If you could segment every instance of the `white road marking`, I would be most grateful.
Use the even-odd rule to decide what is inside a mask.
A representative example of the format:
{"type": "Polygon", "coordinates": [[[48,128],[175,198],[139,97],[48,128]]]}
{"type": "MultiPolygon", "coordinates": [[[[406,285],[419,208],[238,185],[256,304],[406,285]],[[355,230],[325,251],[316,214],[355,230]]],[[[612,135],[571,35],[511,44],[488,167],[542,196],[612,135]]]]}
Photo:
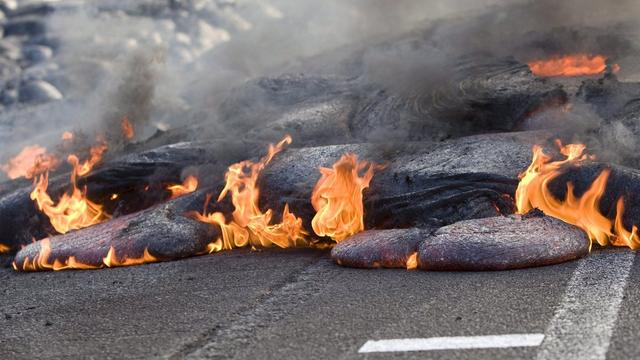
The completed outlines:
{"type": "Polygon", "coordinates": [[[416,338],[412,339],[390,339],[373,341],[369,340],[359,349],[358,353],[387,352],[400,352],[419,351],[442,350],[465,349],[507,348],[514,347],[526,347],[539,346],[542,342],[544,338],[544,334],[508,334],[504,335],[472,336],[448,337],[416,338]]]}
{"type": "Polygon", "coordinates": [[[562,359],[605,360],[628,279],[635,257],[635,252],[629,251],[616,251],[606,250],[593,253],[582,261],[576,269],[569,283],[563,300],[557,309],[545,333],[545,338],[537,355],[537,360],[562,359]]]}

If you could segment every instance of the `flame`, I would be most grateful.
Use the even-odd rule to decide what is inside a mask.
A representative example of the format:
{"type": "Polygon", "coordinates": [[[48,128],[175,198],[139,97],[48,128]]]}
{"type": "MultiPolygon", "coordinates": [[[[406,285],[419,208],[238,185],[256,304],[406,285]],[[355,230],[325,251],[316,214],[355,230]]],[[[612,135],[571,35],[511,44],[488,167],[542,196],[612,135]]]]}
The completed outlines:
{"type": "Polygon", "coordinates": [[[142,256],[137,258],[132,258],[124,257],[120,260],[116,255],[115,249],[112,245],[109,250],[107,254],[103,259],[103,264],[107,267],[112,267],[127,266],[138,265],[146,263],[156,262],[159,260],[148,252],[148,248],[145,248],[142,256]]]}
{"type": "Polygon", "coordinates": [[[20,153],[14,157],[6,164],[0,164],[0,169],[11,179],[23,177],[30,179],[35,176],[57,167],[59,163],[58,159],[54,155],[47,153],[47,149],[38,145],[30,145],[23,148],[20,153]]]}
{"type": "Polygon", "coordinates": [[[617,203],[616,219],[612,221],[601,213],[599,207],[599,202],[606,189],[606,183],[611,171],[606,169],[601,172],[582,196],[578,199],[574,193],[574,187],[572,183],[567,183],[567,192],[564,200],[556,199],[548,189],[548,184],[562,173],[562,168],[568,165],[574,165],[594,157],[584,154],[586,147],[582,144],[569,144],[564,146],[558,141],[561,153],[567,158],[557,161],[551,161],[551,157],[545,154],[540,146],[534,146],[532,163],[520,176],[520,180],[516,193],[516,200],[517,213],[524,214],[534,208],[538,208],[548,215],[574,225],[586,232],[590,240],[594,241],[603,246],[610,244],[617,246],[627,246],[634,249],[640,247],[640,240],[637,234],[637,229],[634,225],[631,232],[627,231],[622,224],[622,217],[624,213],[624,202],[621,196],[617,203]]]}
{"type": "Polygon", "coordinates": [[[374,170],[382,167],[365,161],[359,162],[356,154],[344,154],[331,168],[320,168],[321,176],[313,191],[311,199],[312,204],[317,213],[312,220],[312,227],[315,233],[320,236],[328,236],[338,242],[354,234],[364,230],[363,190],[367,188],[374,174],[374,170]],[[366,169],[362,177],[358,174],[366,169]]]}
{"type": "Polygon", "coordinates": [[[50,240],[46,238],[40,241],[40,250],[36,256],[32,260],[26,257],[21,265],[17,265],[15,261],[11,264],[14,270],[31,271],[52,270],[57,271],[71,269],[83,270],[98,269],[106,267],[113,267],[137,265],[145,263],[158,262],[157,258],[150,254],[147,248],[145,248],[143,255],[137,258],[129,258],[125,256],[121,259],[117,258],[114,247],[111,247],[103,259],[101,264],[86,264],[77,260],[74,255],[62,260],[56,258],[52,263],[49,258],[51,253],[50,240]]]}
{"type": "Polygon", "coordinates": [[[86,188],[82,192],[77,186],[76,180],[79,172],[88,162],[80,165],[78,158],[74,155],[69,155],[68,161],[73,167],[71,175],[71,191],[63,194],[56,205],[47,192],[48,184],[48,171],[34,180],[34,186],[30,198],[36,202],[38,209],[48,216],[51,224],[57,232],[63,234],[71,230],[84,228],[101,222],[111,217],[102,211],[102,206],[92,202],[86,197],[86,188]]]}
{"type": "Polygon", "coordinates": [[[232,214],[233,220],[227,223],[224,214],[217,212],[204,215],[199,213],[195,215],[198,220],[220,226],[222,237],[209,244],[208,249],[209,253],[251,245],[255,246],[268,247],[274,245],[284,248],[296,246],[300,243],[305,243],[304,237],[307,233],[302,226],[302,220],[289,211],[288,203],[284,207],[281,223],[271,224],[272,216],[272,209],[262,212],[259,207],[259,190],[257,186],[257,181],[260,173],[276,154],[293,141],[289,135],[275,145],[269,145],[268,153],[258,162],[244,161],[231,165],[225,175],[226,184],[216,201],[221,201],[225,196],[230,195],[234,210],[232,214]]]}
{"type": "Polygon", "coordinates": [[[132,123],[131,123],[126,115],[122,117],[121,123],[121,127],[123,136],[128,140],[131,140],[135,135],[134,127],[132,123]]]}
{"type": "MultiPolygon", "coordinates": [[[[570,55],[559,56],[549,59],[531,61],[527,64],[534,75],[546,77],[556,77],[561,76],[566,77],[570,77],[601,74],[606,70],[606,66],[607,57],[603,55],[574,54],[570,55]]],[[[612,66],[612,72],[616,73],[621,69],[617,63],[612,66]]]]}
{"type": "Polygon", "coordinates": [[[69,141],[73,139],[74,135],[72,132],[68,131],[64,131],[61,137],[62,140],[65,141],[69,141]]]}
{"type": "Polygon", "coordinates": [[[3,253],[9,252],[11,249],[11,247],[7,245],[0,243],[0,254],[3,253]]]}
{"type": "MultiPolygon", "coordinates": [[[[98,144],[91,147],[90,152],[90,158],[81,164],[74,165],[74,169],[78,176],[84,176],[91,172],[91,171],[96,164],[101,161],[104,153],[108,148],[107,143],[103,140],[98,140],[98,144]]],[[[77,161],[77,157],[75,155],[69,155],[74,157],[77,161]]]]}
{"type": "Polygon", "coordinates": [[[188,175],[185,179],[182,184],[173,185],[166,187],[171,193],[171,199],[176,198],[189,193],[193,192],[197,189],[198,183],[198,178],[192,175],[188,175]]]}
{"type": "Polygon", "coordinates": [[[407,270],[413,270],[417,268],[418,266],[418,254],[417,252],[413,252],[408,258],[406,262],[406,266],[407,270]]]}

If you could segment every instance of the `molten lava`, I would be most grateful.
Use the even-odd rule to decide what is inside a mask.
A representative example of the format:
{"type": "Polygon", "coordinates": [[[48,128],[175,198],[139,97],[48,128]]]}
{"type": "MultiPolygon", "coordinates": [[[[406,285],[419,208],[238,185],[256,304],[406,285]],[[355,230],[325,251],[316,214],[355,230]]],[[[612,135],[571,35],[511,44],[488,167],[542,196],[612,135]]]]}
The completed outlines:
{"type": "Polygon", "coordinates": [[[57,232],[63,234],[71,230],[84,228],[101,222],[111,217],[102,211],[102,206],[92,202],[86,197],[86,188],[82,192],[77,186],[77,177],[82,169],[88,173],[91,169],[91,159],[81,165],[78,159],[75,155],[70,155],[67,160],[73,167],[71,175],[71,191],[63,194],[56,205],[47,192],[48,184],[48,172],[38,177],[34,182],[34,187],[30,197],[36,202],[38,209],[48,216],[51,224],[57,232]]]}
{"type": "Polygon", "coordinates": [[[356,154],[344,154],[331,168],[320,168],[321,176],[313,191],[311,199],[312,204],[317,213],[312,220],[312,227],[315,233],[320,236],[328,236],[338,242],[354,234],[364,230],[363,190],[368,187],[377,165],[364,161],[359,162],[356,154]],[[364,170],[364,176],[358,175],[364,170]]]}
{"type": "Polygon", "coordinates": [[[223,213],[217,212],[204,215],[198,213],[195,218],[208,223],[217,225],[221,228],[222,237],[209,244],[208,251],[213,252],[247,246],[253,246],[268,247],[274,245],[283,248],[297,246],[306,243],[303,237],[307,234],[302,225],[302,220],[289,211],[288,204],[284,207],[281,223],[271,224],[273,215],[271,208],[264,212],[259,209],[259,190],[257,186],[257,181],[260,173],[276,154],[282,150],[286,144],[290,144],[292,140],[290,136],[287,136],[277,144],[269,146],[268,153],[258,162],[244,161],[231,165],[225,175],[226,184],[217,200],[221,201],[225,196],[230,195],[234,210],[232,214],[233,220],[228,222],[223,213]]]}
{"type": "Polygon", "coordinates": [[[130,140],[135,136],[134,126],[133,125],[130,121],[127,116],[124,116],[121,121],[121,127],[122,133],[125,138],[125,139],[130,140]]]}
{"type": "Polygon", "coordinates": [[[591,241],[596,241],[603,246],[610,244],[617,246],[627,246],[634,249],[640,247],[640,240],[637,234],[637,228],[634,226],[631,232],[627,231],[622,224],[622,217],[624,213],[624,202],[622,197],[618,199],[615,221],[611,221],[600,212],[599,202],[606,189],[606,184],[610,171],[604,169],[580,198],[575,197],[573,183],[567,183],[567,192],[564,200],[556,199],[548,188],[548,184],[562,173],[564,167],[574,165],[594,157],[584,154],[585,146],[581,144],[571,144],[564,146],[558,141],[561,152],[566,158],[558,161],[552,161],[551,157],[545,154],[540,146],[533,146],[533,160],[528,169],[520,175],[520,182],[516,191],[516,201],[517,213],[524,214],[534,208],[538,208],[548,215],[574,225],[585,231],[591,241]]]}
{"type": "Polygon", "coordinates": [[[171,193],[171,199],[176,198],[195,191],[198,186],[198,178],[192,175],[188,175],[185,179],[182,184],[178,184],[169,186],[167,188],[171,193]]]}
{"type": "Polygon", "coordinates": [[[0,164],[0,169],[11,179],[23,177],[30,179],[35,176],[57,167],[59,163],[58,159],[54,155],[47,153],[47,149],[38,145],[30,145],[22,149],[20,153],[13,158],[6,164],[0,164]]]}
{"type": "MultiPolygon", "coordinates": [[[[534,75],[546,77],[569,77],[593,75],[597,75],[602,73],[606,70],[606,66],[607,57],[600,55],[578,54],[560,56],[548,59],[532,61],[528,63],[530,69],[534,75]]],[[[619,66],[615,63],[612,67],[614,74],[619,70],[619,66]]]]}

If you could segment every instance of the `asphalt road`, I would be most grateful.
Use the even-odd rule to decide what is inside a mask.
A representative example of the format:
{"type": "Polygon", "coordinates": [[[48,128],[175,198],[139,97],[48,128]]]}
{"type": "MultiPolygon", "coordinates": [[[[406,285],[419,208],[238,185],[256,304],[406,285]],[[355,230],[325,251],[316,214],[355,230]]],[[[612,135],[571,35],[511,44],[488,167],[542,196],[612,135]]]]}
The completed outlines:
{"type": "Polygon", "coordinates": [[[69,358],[101,358],[338,359],[534,359],[560,358],[621,359],[640,358],[639,298],[640,266],[631,250],[596,250],[585,260],[554,266],[514,271],[471,273],[430,273],[421,271],[348,269],[334,265],[325,252],[298,250],[235,251],[173,262],[93,271],[71,271],[19,274],[7,269],[0,270],[0,359],[69,358]],[[540,346],[481,349],[370,353],[359,353],[359,349],[369,340],[463,336],[500,335],[505,334],[545,334],[540,346]]]}

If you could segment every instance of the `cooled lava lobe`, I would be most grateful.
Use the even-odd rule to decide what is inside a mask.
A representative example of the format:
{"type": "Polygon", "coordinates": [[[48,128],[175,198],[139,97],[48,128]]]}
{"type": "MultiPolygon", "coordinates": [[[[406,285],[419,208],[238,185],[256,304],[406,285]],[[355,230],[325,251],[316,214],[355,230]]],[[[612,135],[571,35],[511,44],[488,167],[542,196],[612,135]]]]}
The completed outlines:
{"type": "Polygon", "coordinates": [[[331,254],[333,259],[340,265],[365,268],[387,267],[392,268],[405,268],[410,255],[417,253],[418,258],[417,265],[420,269],[436,271],[470,271],[505,270],[555,264],[580,258],[588,254],[590,243],[585,234],[577,228],[556,219],[538,214],[522,216],[516,215],[467,220],[443,227],[432,233],[427,229],[414,228],[389,230],[371,230],[352,236],[334,247],[331,254]]]}
{"type": "Polygon", "coordinates": [[[425,270],[461,270],[465,271],[502,270],[522,268],[555,264],[580,258],[588,254],[590,246],[589,240],[581,230],[557,219],[545,216],[523,216],[513,215],[506,217],[497,217],[462,221],[439,229],[432,235],[419,244],[418,266],[425,270]]]}
{"type": "MultiPolygon", "coordinates": [[[[16,270],[47,270],[56,261],[68,265],[70,257],[74,256],[74,261],[92,269],[106,266],[105,259],[112,247],[116,257],[121,257],[114,262],[120,261],[124,258],[141,258],[146,251],[155,261],[172,260],[187,257],[206,252],[207,244],[220,236],[218,229],[185,216],[186,209],[190,208],[193,199],[181,198],[153,208],[124,216],[83,229],[56,236],[27,245],[15,255],[16,270]],[[49,247],[50,252],[46,258],[38,257],[44,253],[43,246],[49,247]],[[38,260],[32,266],[34,259],[38,260]]],[[[200,201],[202,196],[192,196],[200,201]]]]}

